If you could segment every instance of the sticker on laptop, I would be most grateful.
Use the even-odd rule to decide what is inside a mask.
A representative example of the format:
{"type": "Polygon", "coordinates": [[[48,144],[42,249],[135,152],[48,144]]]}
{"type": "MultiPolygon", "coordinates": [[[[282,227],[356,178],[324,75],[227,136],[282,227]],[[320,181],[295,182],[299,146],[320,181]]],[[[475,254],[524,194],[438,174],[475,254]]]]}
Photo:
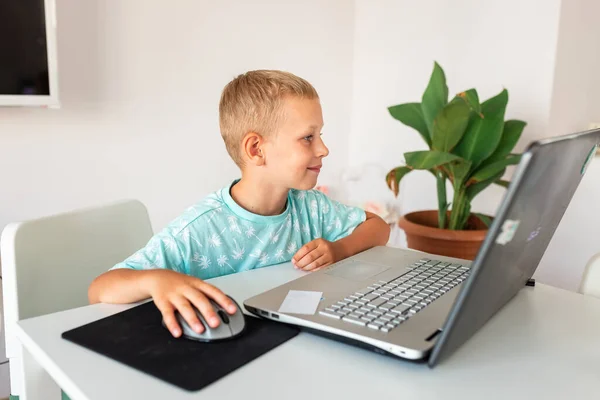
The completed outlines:
{"type": "Polygon", "coordinates": [[[281,305],[278,311],[282,313],[288,313],[301,314],[314,315],[322,298],[323,292],[290,290],[281,305]]]}
{"type": "Polygon", "coordinates": [[[520,223],[520,220],[505,220],[502,226],[502,230],[496,239],[496,243],[503,245],[505,245],[512,241],[520,223]]]}

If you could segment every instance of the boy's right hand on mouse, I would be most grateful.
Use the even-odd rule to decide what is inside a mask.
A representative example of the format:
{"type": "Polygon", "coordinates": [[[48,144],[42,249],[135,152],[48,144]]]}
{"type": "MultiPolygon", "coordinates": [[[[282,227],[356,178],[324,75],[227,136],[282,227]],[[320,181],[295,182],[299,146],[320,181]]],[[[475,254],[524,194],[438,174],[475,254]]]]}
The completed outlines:
{"type": "Polygon", "coordinates": [[[153,270],[149,285],[149,291],[157,307],[161,312],[166,326],[174,337],[178,337],[183,333],[175,317],[175,310],[180,313],[194,331],[202,333],[205,329],[196,315],[193,306],[198,309],[211,328],[217,327],[220,321],[208,299],[210,298],[220,305],[230,314],[234,314],[237,308],[230,298],[217,288],[197,278],[169,270],[153,270]]]}

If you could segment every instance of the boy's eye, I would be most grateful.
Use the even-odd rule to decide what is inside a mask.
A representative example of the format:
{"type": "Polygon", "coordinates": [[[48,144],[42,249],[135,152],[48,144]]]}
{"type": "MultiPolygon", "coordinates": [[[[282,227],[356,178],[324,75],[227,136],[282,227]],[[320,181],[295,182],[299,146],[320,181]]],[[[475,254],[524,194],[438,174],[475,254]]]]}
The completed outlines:
{"type": "Polygon", "coordinates": [[[310,134],[312,135],[309,135],[303,138],[305,140],[309,142],[311,142],[313,139],[314,135],[310,134]]]}

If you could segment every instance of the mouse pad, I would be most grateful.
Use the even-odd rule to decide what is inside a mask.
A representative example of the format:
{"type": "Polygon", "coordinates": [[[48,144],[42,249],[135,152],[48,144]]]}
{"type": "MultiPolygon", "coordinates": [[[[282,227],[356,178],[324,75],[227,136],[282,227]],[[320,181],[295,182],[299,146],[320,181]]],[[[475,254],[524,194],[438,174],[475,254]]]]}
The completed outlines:
{"type": "Polygon", "coordinates": [[[246,316],[245,332],[236,338],[219,342],[205,343],[182,338],[173,338],[166,328],[162,327],[162,315],[153,302],[150,301],[141,305],[62,333],[63,338],[172,384],[189,391],[196,391],[201,389],[299,334],[299,328],[253,317],[246,316]]]}

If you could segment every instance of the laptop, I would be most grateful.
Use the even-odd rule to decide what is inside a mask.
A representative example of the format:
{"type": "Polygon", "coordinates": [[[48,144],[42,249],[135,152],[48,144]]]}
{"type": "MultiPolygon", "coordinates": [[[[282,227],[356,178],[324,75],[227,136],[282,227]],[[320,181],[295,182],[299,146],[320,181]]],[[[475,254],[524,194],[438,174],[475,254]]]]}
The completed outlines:
{"type": "Polygon", "coordinates": [[[426,361],[431,368],[444,360],[468,339],[525,286],[532,283],[531,279],[600,142],[600,129],[532,142],[524,152],[480,250],[473,262],[410,250],[380,246],[363,252],[248,299],[243,304],[248,311],[261,317],[300,327],[305,330],[385,354],[405,359],[426,361]],[[313,315],[278,311],[290,291],[323,292],[313,315]]]}

